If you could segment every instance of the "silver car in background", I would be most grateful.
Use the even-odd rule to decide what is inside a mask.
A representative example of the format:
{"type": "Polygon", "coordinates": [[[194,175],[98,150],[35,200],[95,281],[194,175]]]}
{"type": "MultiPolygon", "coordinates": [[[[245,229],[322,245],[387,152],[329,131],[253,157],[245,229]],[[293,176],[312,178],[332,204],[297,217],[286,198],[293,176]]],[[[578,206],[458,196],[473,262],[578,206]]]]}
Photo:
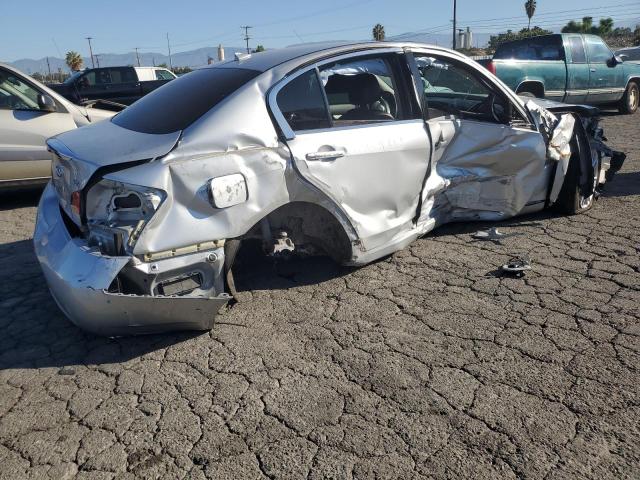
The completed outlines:
{"type": "Polygon", "coordinates": [[[556,205],[569,214],[591,209],[598,185],[622,164],[623,156],[605,147],[594,108],[560,104],[524,102],[486,70],[457,52],[422,44],[370,43],[365,44],[300,46],[245,56],[193,72],[158,89],[108,121],[49,139],[54,176],[41,198],[34,238],[36,252],[51,291],[61,309],[75,324],[99,334],[116,335],[176,329],[210,329],[218,311],[234,295],[233,262],[241,242],[257,238],[270,256],[286,252],[327,255],[342,264],[362,265],[397,251],[439,225],[451,221],[500,220],[556,205]]]}
{"type": "Polygon", "coordinates": [[[51,155],[47,150],[46,139],[57,134],[114,116],[114,112],[75,105],[36,80],[5,64],[0,63],[0,191],[4,189],[42,184],[46,183],[51,175],[51,155]]]}

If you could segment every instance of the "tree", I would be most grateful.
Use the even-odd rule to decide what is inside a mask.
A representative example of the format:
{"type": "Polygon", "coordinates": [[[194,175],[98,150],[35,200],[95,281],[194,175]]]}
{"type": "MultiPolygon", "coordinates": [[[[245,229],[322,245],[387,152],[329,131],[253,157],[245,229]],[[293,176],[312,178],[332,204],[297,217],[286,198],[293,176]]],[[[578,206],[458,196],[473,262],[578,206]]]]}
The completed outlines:
{"type": "Polygon", "coordinates": [[[493,54],[499,45],[505,42],[517,40],[535,36],[552,34],[552,31],[543,29],[535,25],[532,29],[524,28],[518,32],[514,32],[511,30],[506,31],[508,32],[495,35],[491,35],[488,44],[487,51],[493,54]]]}
{"type": "Polygon", "coordinates": [[[603,36],[611,35],[614,31],[614,22],[612,18],[600,18],[598,26],[593,25],[593,17],[584,17],[581,22],[571,21],[566,24],[562,29],[562,33],[578,33],[593,34],[603,36]]]}
{"type": "Polygon", "coordinates": [[[253,51],[253,53],[257,53],[265,51],[265,47],[261,44],[260,44],[256,46],[256,47],[253,51]]]}
{"type": "Polygon", "coordinates": [[[82,69],[83,63],[82,58],[78,52],[73,51],[69,51],[66,55],[65,60],[68,67],[73,71],[78,71],[82,69]]]}
{"type": "Polygon", "coordinates": [[[530,31],[531,20],[534,15],[536,8],[536,0],[527,0],[525,3],[525,10],[528,17],[528,28],[530,31]]]}
{"type": "Polygon", "coordinates": [[[372,32],[374,41],[384,41],[386,37],[384,26],[378,23],[374,26],[372,32]]]}
{"type": "Polygon", "coordinates": [[[633,44],[636,46],[640,46],[640,23],[638,26],[637,24],[634,33],[634,37],[633,44]]]}
{"type": "Polygon", "coordinates": [[[602,36],[606,36],[612,33],[613,29],[614,22],[612,18],[607,18],[605,19],[600,19],[599,24],[598,30],[598,34],[602,36]]]}

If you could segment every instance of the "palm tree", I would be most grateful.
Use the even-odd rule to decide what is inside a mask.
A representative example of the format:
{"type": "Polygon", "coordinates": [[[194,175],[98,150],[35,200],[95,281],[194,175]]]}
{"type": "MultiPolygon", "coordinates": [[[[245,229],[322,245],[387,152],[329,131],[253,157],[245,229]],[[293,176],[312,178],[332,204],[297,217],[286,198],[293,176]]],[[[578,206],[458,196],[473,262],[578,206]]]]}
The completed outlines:
{"type": "Polygon", "coordinates": [[[373,31],[373,39],[377,41],[384,41],[386,36],[384,28],[384,26],[378,23],[374,27],[372,33],[373,31]]]}
{"type": "Polygon", "coordinates": [[[530,28],[531,20],[534,15],[536,8],[536,0],[527,0],[525,3],[525,9],[529,20],[528,23],[528,30],[530,30],[530,28]]]}
{"type": "Polygon", "coordinates": [[[598,32],[597,33],[601,36],[606,36],[610,34],[613,30],[614,22],[612,18],[606,18],[602,19],[602,17],[599,22],[598,32]]]}
{"type": "Polygon", "coordinates": [[[79,71],[83,67],[83,61],[81,55],[77,52],[73,51],[69,51],[66,55],[65,60],[69,68],[73,71],[79,71]]]}

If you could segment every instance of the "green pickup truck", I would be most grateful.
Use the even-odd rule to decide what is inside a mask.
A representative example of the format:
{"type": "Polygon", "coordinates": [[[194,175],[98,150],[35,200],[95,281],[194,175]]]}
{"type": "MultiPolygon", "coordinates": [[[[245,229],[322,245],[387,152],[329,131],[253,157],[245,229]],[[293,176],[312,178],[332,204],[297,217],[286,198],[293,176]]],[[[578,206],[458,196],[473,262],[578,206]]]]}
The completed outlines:
{"type": "Polygon", "coordinates": [[[637,110],[640,98],[639,90],[640,82],[640,64],[622,62],[622,58],[615,56],[603,40],[596,35],[576,34],[551,34],[503,43],[498,47],[492,60],[486,64],[487,68],[518,94],[575,104],[608,105],[616,106],[621,113],[630,114],[637,110]]]}

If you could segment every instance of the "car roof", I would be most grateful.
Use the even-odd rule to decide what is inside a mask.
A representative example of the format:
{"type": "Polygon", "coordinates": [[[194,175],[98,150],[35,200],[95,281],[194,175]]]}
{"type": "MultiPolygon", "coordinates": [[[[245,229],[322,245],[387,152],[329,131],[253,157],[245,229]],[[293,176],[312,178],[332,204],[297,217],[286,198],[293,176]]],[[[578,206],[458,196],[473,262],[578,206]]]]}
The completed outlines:
{"type": "Polygon", "coordinates": [[[384,48],[399,48],[412,46],[433,48],[448,51],[449,50],[431,45],[409,42],[323,42],[316,43],[296,45],[278,49],[268,50],[262,52],[243,55],[239,54],[236,58],[205,66],[201,68],[238,68],[249,69],[264,72],[285,63],[299,59],[301,62],[335,54],[346,53],[353,51],[372,50],[384,48]]]}

